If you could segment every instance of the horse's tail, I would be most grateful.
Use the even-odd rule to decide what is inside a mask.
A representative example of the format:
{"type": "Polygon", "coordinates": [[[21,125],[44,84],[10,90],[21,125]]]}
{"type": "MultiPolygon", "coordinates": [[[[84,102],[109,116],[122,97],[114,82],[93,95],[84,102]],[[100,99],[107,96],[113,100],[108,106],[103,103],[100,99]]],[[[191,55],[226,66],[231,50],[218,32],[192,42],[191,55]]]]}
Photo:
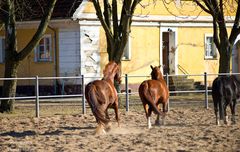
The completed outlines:
{"type": "Polygon", "coordinates": [[[224,93],[220,91],[223,90],[224,84],[222,84],[222,82],[221,78],[217,77],[219,78],[217,78],[213,81],[212,88],[212,93],[214,105],[214,108],[217,109],[219,108],[219,116],[222,121],[224,116],[223,103],[223,94],[221,93],[224,93]]]}
{"type": "Polygon", "coordinates": [[[89,88],[88,95],[89,99],[89,103],[94,116],[95,116],[97,123],[101,123],[106,124],[110,121],[109,119],[105,118],[105,113],[103,109],[102,111],[101,107],[100,109],[101,103],[98,102],[98,99],[96,95],[96,87],[94,85],[90,85],[89,88]]]}
{"type": "Polygon", "coordinates": [[[141,100],[146,100],[149,106],[151,106],[153,108],[154,112],[160,115],[165,115],[164,113],[160,111],[154,102],[150,102],[155,100],[152,94],[151,93],[151,92],[148,87],[148,84],[145,80],[145,83],[142,83],[139,88],[140,97],[144,99],[141,100]],[[147,90],[148,91],[143,91],[143,90],[147,90]]]}

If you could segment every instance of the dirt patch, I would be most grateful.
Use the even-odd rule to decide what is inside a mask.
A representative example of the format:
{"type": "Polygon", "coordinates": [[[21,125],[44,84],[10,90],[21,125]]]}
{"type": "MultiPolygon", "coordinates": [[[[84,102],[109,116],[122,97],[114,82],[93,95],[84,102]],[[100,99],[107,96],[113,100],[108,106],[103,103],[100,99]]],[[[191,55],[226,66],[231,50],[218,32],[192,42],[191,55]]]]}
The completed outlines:
{"type": "MultiPolygon", "coordinates": [[[[166,117],[165,126],[157,126],[153,125],[152,129],[147,129],[147,123],[143,109],[143,108],[130,109],[130,112],[127,112],[123,109],[120,110],[121,125],[119,129],[115,120],[113,110],[109,111],[112,122],[112,129],[105,135],[94,135],[96,124],[95,119],[88,108],[87,114],[73,114],[61,115],[57,114],[50,116],[44,116],[39,118],[29,117],[0,117],[0,151],[35,151],[39,152],[52,151],[79,151],[83,152],[96,151],[132,151],[136,152],[149,151],[205,151],[240,151],[240,125],[239,114],[237,117],[237,124],[228,126],[224,125],[218,126],[215,125],[215,117],[212,108],[206,109],[202,107],[179,106],[172,107],[167,116],[166,117]]],[[[155,120],[155,114],[152,117],[152,125],[155,120]]],[[[240,112],[240,107],[238,106],[237,112],[240,112]]]]}

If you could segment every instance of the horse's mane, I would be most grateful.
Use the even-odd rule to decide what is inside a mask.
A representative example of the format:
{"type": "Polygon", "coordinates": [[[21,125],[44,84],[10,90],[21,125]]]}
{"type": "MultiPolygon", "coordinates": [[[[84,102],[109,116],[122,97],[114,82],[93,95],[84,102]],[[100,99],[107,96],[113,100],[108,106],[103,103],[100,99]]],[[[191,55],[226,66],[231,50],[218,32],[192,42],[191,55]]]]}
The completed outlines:
{"type": "Polygon", "coordinates": [[[111,79],[115,79],[115,76],[117,80],[118,78],[119,80],[116,81],[121,81],[120,78],[116,77],[117,76],[119,75],[115,74],[119,71],[119,67],[117,63],[114,61],[109,61],[109,63],[105,65],[105,67],[103,71],[103,76],[102,80],[106,80],[110,78],[111,79]]]}

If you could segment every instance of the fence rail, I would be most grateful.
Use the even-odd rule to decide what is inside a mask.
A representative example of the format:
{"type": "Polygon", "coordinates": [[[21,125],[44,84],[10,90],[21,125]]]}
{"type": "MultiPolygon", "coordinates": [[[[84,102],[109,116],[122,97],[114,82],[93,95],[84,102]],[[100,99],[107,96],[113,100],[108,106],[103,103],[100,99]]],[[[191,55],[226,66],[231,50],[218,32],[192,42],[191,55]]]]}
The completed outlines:
{"type": "MultiPolygon", "coordinates": [[[[17,97],[19,96],[13,97],[0,97],[0,100],[6,100],[11,99],[20,100],[35,99],[35,111],[36,117],[39,117],[39,104],[41,99],[50,99],[76,97],[80,97],[82,100],[82,113],[85,114],[86,112],[86,103],[84,94],[85,90],[85,80],[90,78],[94,79],[98,79],[101,77],[87,77],[83,75],[79,76],[69,77],[40,77],[36,76],[36,77],[15,78],[0,78],[0,81],[15,80],[13,79],[20,80],[34,80],[35,82],[35,95],[33,96],[25,96],[17,97]],[[58,95],[40,95],[39,84],[39,80],[57,80],[59,79],[77,79],[81,80],[81,92],[73,94],[68,95],[64,94],[58,95]]],[[[208,89],[209,85],[208,84],[208,77],[210,76],[214,76],[216,77],[222,75],[220,76],[227,75],[240,75],[240,73],[229,73],[213,74],[209,74],[205,73],[203,74],[192,74],[174,75],[170,75],[168,74],[164,75],[167,84],[169,87],[169,79],[170,77],[189,76],[198,76],[203,77],[204,82],[203,87],[204,85],[204,89],[198,90],[170,90],[170,97],[172,94],[181,93],[204,93],[205,97],[205,103],[204,101],[205,107],[206,108],[208,108],[208,94],[212,91],[208,89]]],[[[125,78],[124,87],[125,91],[122,93],[118,93],[124,95],[126,99],[125,103],[126,111],[129,111],[129,95],[138,94],[138,92],[129,92],[129,78],[133,78],[142,77],[142,78],[151,77],[148,75],[131,75],[125,74],[123,77],[125,78]]],[[[168,108],[170,108],[170,103],[169,101],[168,108]]]]}

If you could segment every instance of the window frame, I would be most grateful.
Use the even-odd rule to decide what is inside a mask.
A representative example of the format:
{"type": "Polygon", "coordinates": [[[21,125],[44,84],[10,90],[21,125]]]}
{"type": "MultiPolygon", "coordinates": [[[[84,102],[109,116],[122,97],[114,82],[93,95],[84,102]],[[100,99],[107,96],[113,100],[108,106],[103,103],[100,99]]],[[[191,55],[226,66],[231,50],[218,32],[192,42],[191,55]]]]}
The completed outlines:
{"type": "Polygon", "coordinates": [[[1,53],[0,58],[0,64],[4,63],[5,61],[5,37],[1,36],[0,37],[0,45],[1,43],[0,48],[0,55],[1,53]]]}
{"type": "Polygon", "coordinates": [[[45,34],[39,42],[40,44],[40,42],[43,38],[44,42],[43,46],[44,48],[44,54],[47,53],[47,49],[45,48],[49,47],[49,58],[41,58],[40,55],[40,48],[39,50],[40,45],[39,43],[35,48],[35,62],[52,62],[52,53],[53,49],[52,44],[52,38],[51,34],[46,34],[46,36],[45,34]],[[49,44],[45,44],[47,43],[46,40],[46,39],[49,39],[49,44]],[[47,46],[48,45],[50,46],[47,46]]]}
{"type": "Polygon", "coordinates": [[[213,34],[205,34],[204,39],[204,47],[205,45],[204,50],[204,59],[206,60],[217,59],[217,49],[213,39],[213,34]],[[210,43],[208,42],[208,38],[212,38],[212,43],[210,43]],[[211,48],[210,52],[209,50],[208,52],[209,48],[211,48]],[[213,52],[211,56],[211,51],[213,52]]]}

